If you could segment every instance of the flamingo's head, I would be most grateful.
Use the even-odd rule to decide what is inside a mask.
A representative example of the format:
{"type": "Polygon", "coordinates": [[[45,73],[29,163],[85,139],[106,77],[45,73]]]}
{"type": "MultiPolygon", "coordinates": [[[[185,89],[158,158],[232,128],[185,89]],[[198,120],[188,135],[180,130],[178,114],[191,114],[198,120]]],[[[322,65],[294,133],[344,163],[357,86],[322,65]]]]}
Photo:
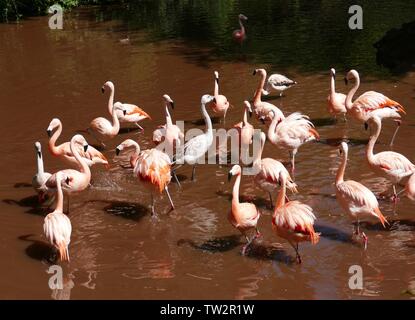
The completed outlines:
{"type": "Polygon", "coordinates": [[[208,94],[206,94],[202,96],[201,100],[201,104],[204,105],[205,105],[213,101],[215,103],[216,103],[216,99],[212,96],[208,94]]]}
{"type": "Polygon", "coordinates": [[[73,141],[75,143],[82,145],[83,147],[84,152],[86,152],[89,146],[86,140],[82,135],[78,134],[72,137],[71,142],[73,141]]]}
{"type": "Polygon", "coordinates": [[[37,156],[40,160],[42,158],[41,147],[41,146],[40,142],[36,141],[35,144],[35,148],[37,156]]]}
{"type": "Polygon", "coordinates": [[[238,16],[240,20],[242,20],[247,21],[248,19],[245,15],[241,14],[238,15],[240,16],[238,16]]]}
{"type": "Polygon", "coordinates": [[[50,123],[47,129],[47,133],[50,138],[52,134],[52,133],[55,129],[61,125],[61,121],[57,118],[54,118],[50,123]]]}
{"type": "Polygon", "coordinates": [[[216,82],[219,82],[219,75],[218,71],[214,71],[214,74],[216,82]]]}
{"type": "Polygon", "coordinates": [[[104,93],[106,88],[109,88],[110,90],[114,90],[114,86],[113,82],[109,81],[105,82],[101,89],[102,93],[104,93]]]}
{"type": "Polygon", "coordinates": [[[234,165],[230,171],[229,170],[228,177],[228,181],[231,181],[232,176],[239,175],[241,174],[241,167],[238,165],[234,165]]]}
{"type": "Polygon", "coordinates": [[[344,153],[347,157],[348,151],[348,146],[347,142],[343,141],[342,141],[339,148],[339,154],[342,155],[344,153]]]}
{"type": "Polygon", "coordinates": [[[330,71],[331,76],[335,79],[336,75],[336,72],[334,68],[331,68],[330,71]]]}
{"type": "Polygon", "coordinates": [[[357,71],[353,69],[349,71],[344,79],[345,81],[346,86],[350,80],[354,79],[358,80],[359,79],[359,75],[357,71]]]}
{"type": "Polygon", "coordinates": [[[252,116],[253,111],[252,110],[251,103],[250,105],[249,101],[246,100],[244,101],[245,109],[248,110],[249,117],[251,118],[252,116]]]}
{"type": "Polygon", "coordinates": [[[113,111],[120,110],[122,111],[124,116],[125,116],[127,112],[128,111],[123,108],[123,104],[121,102],[117,102],[115,103],[114,103],[113,107],[113,111]]]}
{"type": "Polygon", "coordinates": [[[265,75],[266,77],[266,73],[265,69],[256,69],[253,71],[253,75],[257,75],[255,74],[260,73],[261,75],[265,75]]]}
{"type": "Polygon", "coordinates": [[[169,104],[172,109],[174,109],[174,101],[171,99],[169,95],[165,94],[163,96],[164,101],[168,104],[169,104]]]}
{"type": "Polygon", "coordinates": [[[134,140],[130,139],[126,139],[126,140],[121,143],[121,144],[116,147],[115,151],[117,156],[125,149],[127,149],[138,145],[134,140]]]}

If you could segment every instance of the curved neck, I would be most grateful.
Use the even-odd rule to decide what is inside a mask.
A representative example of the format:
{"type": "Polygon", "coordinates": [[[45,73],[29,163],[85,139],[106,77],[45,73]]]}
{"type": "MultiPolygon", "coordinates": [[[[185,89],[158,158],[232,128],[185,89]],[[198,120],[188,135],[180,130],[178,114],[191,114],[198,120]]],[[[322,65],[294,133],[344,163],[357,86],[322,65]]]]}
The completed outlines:
{"type": "Polygon", "coordinates": [[[335,93],[335,80],[333,75],[331,76],[330,91],[333,96],[335,93]]]}
{"type": "Polygon", "coordinates": [[[274,116],[270,125],[268,129],[268,136],[270,140],[275,138],[276,132],[275,134],[275,130],[278,124],[279,119],[278,118],[274,112],[274,116]]]}
{"type": "Polygon", "coordinates": [[[264,87],[265,83],[266,75],[265,73],[261,73],[261,79],[257,88],[257,89],[255,93],[254,100],[254,104],[262,103],[261,102],[261,97],[262,91],[264,87]]]}
{"type": "Polygon", "coordinates": [[[274,215],[276,214],[277,210],[285,205],[286,193],[286,183],[285,178],[282,178],[281,181],[281,189],[278,195],[276,202],[274,213],[274,215]]]}
{"type": "Polygon", "coordinates": [[[110,90],[111,90],[110,92],[110,96],[108,102],[108,110],[110,114],[111,115],[112,115],[114,111],[113,110],[114,98],[115,92],[115,88],[111,87],[110,90]]]}
{"type": "Polygon", "coordinates": [[[241,29],[241,33],[245,33],[245,29],[243,24],[241,18],[239,18],[239,24],[241,29]]]}
{"type": "Polygon", "coordinates": [[[57,155],[58,153],[56,142],[60,135],[61,135],[62,129],[62,124],[60,123],[57,129],[52,135],[49,139],[48,146],[50,151],[53,155],[57,155]]]}
{"type": "Polygon", "coordinates": [[[70,143],[70,148],[72,153],[79,164],[80,166],[80,171],[90,177],[91,174],[90,171],[89,167],[86,162],[84,158],[81,157],[75,144],[74,140],[72,139],[70,143]]]}
{"type": "Polygon", "coordinates": [[[239,204],[239,192],[241,177],[241,173],[239,173],[236,178],[235,185],[234,183],[232,194],[232,205],[239,204]]]}
{"type": "Polygon", "coordinates": [[[207,111],[206,112],[206,107],[204,103],[202,103],[201,107],[203,116],[204,116],[206,124],[207,129],[207,133],[212,137],[213,140],[212,123],[210,117],[207,111]]]}
{"type": "Polygon", "coordinates": [[[243,124],[245,127],[248,123],[247,116],[247,112],[248,112],[247,108],[245,108],[243,118],[243,124]]]}
{"type": "Polygon", "coordinates": [[[43,156],[41,150],[40,153],[41,156],[39,157],[38,153],[36,150],[37,167],[37,173],[39,174],[43,174],[44,172],[43,156]]]}
{"type": "Polygon", "coordinates": [[[255,158],[253,162],[253,167],[259,169],[260,163],[261,163],[262,155],[265,143],[265,141],[261,139],[261,146],[259,151],[255,156],[255,158]]]}
{"type": "Polygon", "coordinates": [[[360,85],[360,79],[358,75],[355,79],[355,83],[353,87],[351,89],[347,95],[345,103],[346,108],[349,109],[351,108],[353,103],[352,100],[354,95],[358,89],[360,85]]]}
{"type": "Polygon", "coordinates": [[[57,182],[57,199],[56,206],[55,210],[60,212],[63,213],[63,198],[62,183],[62,179],[59,179],[57,182]]]}
{"type": "Polygon", "coordinates": [[[118,134],[120,127],[119,119],[118,118],[117,113],[114,107],[112,109],[112,129],[113,133],[118,134]]]}
{"type": "Polygon", "coordinates": [[[140,147],[137,142],[134,141],[133,145],[131,146],[135,149],[134,150],[130,157],[130,164],[133,166],[131,167],[135,167],[135,166],[141,150],[140,147]]]}
{"type": "Polygon", "coordinates": [[[216,76],[215,74],[215,78],[214,91],[214,95],[216,98],[219,94],[219,86],[218,81],[219,81],[217,77],[216,76]]]}
{"type": "Polygon", "coordinates": [[[344,175],[347,162],[348,152],[343,152],[343,156],[341,164],[338,169],[336,176],[336,181],[335,179],[336,184],[341,183],[344,181],[344,175]]]}
{"type": "Polygon", "coordinates": [[[371,135],[368,143],[366,148],[366,152],[367,160],[371,163],[373,162],[374,152],[373,154],[374,147],[379,136],[381,131],[381,123],[379,122],[374,122],[376,126],[375,133],[371,135]]]}
{"type": "Polygon", "coordinates": [[[171,126],[172,125],[172,121],[171,116],[168,109],[168,103],[166,103],[165,107],[166,123],[167,126],[171,126]]]}

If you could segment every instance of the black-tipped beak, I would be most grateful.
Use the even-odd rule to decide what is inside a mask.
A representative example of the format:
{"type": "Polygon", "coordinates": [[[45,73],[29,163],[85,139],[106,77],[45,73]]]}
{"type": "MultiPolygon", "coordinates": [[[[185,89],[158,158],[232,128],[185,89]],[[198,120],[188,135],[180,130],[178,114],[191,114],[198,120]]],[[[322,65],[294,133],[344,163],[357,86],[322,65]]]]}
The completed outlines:
{"type": "Polygon", "coordinates": [[[52,130],[47,130],[47,134],[49,138],[50,138],[52,134],[52,130]]]}
{"type": "Polygon", "coordinates": [[[338,149],[340,150],[338,151],[340,156],[341,156],[343,152],[342,149],[338,149]]]}
{"type": "Polygon", "coordinates": [[[128,113],[127,112],[126,110],[123,110],[123,114],[124,116],[128,113]]]}
{"type": "Polygon", "coordinates": [[[261,123],[264,124],[266,123],[264,118],[260,118],[261,123]]]}
{"type": "Polygon", "coordinates": [[[228,175],[228,182],[230,182],[232,178],[232,176],[233,176],[231,172],[229,172],[228,175]]]}
{"type": "Polygon", "coordinates": [[[344,79],[345,85],[348,85],[348,79],[345,77],[344,79]]]}
{"type": "Polygon", "coordinates": [[[215,77],[215,80],[218,85],[219,85],[219,78],[215,77]]]}
{"type": "Polygon", "coordinates": [[[104,93],[105,92],[105,88],[104,85],[101,89],[101,92],[104,93]]]}
{"type": "Polygon", "coordinates": [[[175,106],[175,105],[173,101],[169,103],[171,104],[170,105],[173,110],[175,106]]]}
{"type": "Polygon", "coordinates": [[[256,70],[254,70],[253,73],[253,75],[256,75],[256,70]]]}
{"type": "Polygon", "coordinates": [[[212,102],[216,104],[216,99],[214,97],[212,101],[214,101],[212,102]]]}
{"type": "Polygon", "coordinates": [[[37,154],[40,159],[42,158],[42,155],[40,151],[38,151],[37,154]]]}
{"type": "Polygon", "coordinates": [[[68,176],[65,181],[67,185],[69,185],[70,179],[68,176]]]}
{"type": "Polygon", "coordinates": [[[368,123],[366,121],[364,124],[365,131],[367,131],[368,127],[368,123]]]}
{"type": "MultiPolygon", "coordinates": [[[[336,74],[334,73],[333,72],[332,76],[335,81],[336,79],[336,74]]],[[[346,84],[347,84],[347,83],[346,82],[346,84]]]]}
{"type": "Polygon", "coordinates": [[[254,112],[250,111],[247,113],[249,114],[249,118],[251,118],[253,113],[254,112]]]}
{"type": "Polygon", "coordinates": [[[87,144],[83,146],[84,151],[85,153],[88,149],[89,145],[87,144]]]}
{"type": "Polygon", "coordinates": [[[117,147],[115,150],[116,155],[118,156],[120,154],[121,150],[117,147]]]}

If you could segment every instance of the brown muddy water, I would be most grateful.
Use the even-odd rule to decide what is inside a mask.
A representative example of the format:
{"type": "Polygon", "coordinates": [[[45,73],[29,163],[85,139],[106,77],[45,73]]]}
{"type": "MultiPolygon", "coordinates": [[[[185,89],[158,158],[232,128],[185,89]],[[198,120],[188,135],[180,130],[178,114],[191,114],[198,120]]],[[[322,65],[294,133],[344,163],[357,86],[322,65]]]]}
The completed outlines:
{"type": "MultiPolygon", "coordinates": [[[[301,245],[303,264],[295,264],[293,249],[283,240],[276,238],[271,229],[271,214],[265,194],[254,187],[252,178],[243,176],[241,188],[242,198],[253,197],[263,214],[259,222],[262,237],[255,243],[247,256],[240,256],[243,240],[227,221],[232,185],[226,179],[230,166],[208,165],[198,167],[196,183],[190,181],[190,166],[180,168],[181,190],[173,183],[170,188],[177,209],[169,213],[167,197],[157,201],[158,221],[152,219],[148,209],[150,198],[147,192],[131,175],[131,171],[119,167],[123,159],[115,158],[114,147],[126,138],[136,139],[144,149],[152,146],[151,135],[154,128],[164,122],[161,95],[167,92],[175,101],[174,120],[186,120],[186,128],[204,127],[200,110],[200,96],[213,91],[213,70],[221,73],[221,90],[235,107],[228,112],[227,126],[240,121],[243,113],[243,100],[251,98],[259,79],[251,75],[254,68],[270,66],[240,59],[222,59],[197,45],[173,39],[146,41],[146,30],[129,31],[129,43],[119,42],[124,36],[118,20],[99,21],[86,8],[74,12],[66,22],[63,31],[49,31],[46,17],[28,19],[18,24],[0,24],[0,93],[1,115],[0,138],[2,149],[0,176],[0,256],[0,298],[5,299],[213,299],[368,299],[373,298],[406,299],[411,297],[402,293],[415,279],[415,204],[402,197],[395,215],[390,201],[380,201],[381,209],[392,224],[385,230],[377,222],[362,224],[370,240],[367,251],[351,241],[352,225],[335,201],[333,182],[339,162],[337,143],[344,138],[350,139],[350,153],[346,176],[361,182],[377,193],[384,190],[390,185],[369,171],[363,154],[369,133],[353,121],[333,123],[325,109],[329,83],[328,69],[307,73],[291,67],[283,72],[300,83],[280,99],[275,96],[270,99],[287,114],[298,110],[310,116],[323,140],[303,146],[297,155],[296,178],[300,192],[296,198],[312,206],[317,216],[316,229],[323,234],[317,246],[301,245]],[[38,140],[42,142],[46,171],[53,172],[67,167],[48,153],[46,129],[52,118],[59,117],[63,123],[63,134],[59,141],[68,141],[77,130],[84,129],[94,117],[107,116],[107,95],[101,95],[100,88],[107,79],[116,84],[116,100],[139,104],[152,115],[154,121],[143,121],[144,134],[124,131],[107,144],[106,156],[111,160],[111,168],[93,167],[93,187],[72,198],[70,218],[73,226],[70,263],[60,263],[64,271],[64,290],[51,290],[48,285],[50,249],[43,235],[43,218],[48,212],[36,206],[36,196],[30,184],[36,169],[33,143],[38,140]],[[351,290],[348,285],[352,264],[363,268],[364,290],[351,290]]],[[[360,92],[373,89],[401,102],[408,109],[394,148],[415,162],[415,116],[414,101],[415,72],[398,78],[363,76],[360,92]]],[[[395,127],[392,122],[385,122],[376,151],[387,150],[390,137],[395,127]]],[[[289,157],[267,142],[264,155],[287,162],[289,157]]],[[[337,91],[348,91],[341,80],[346,68],[338,71],[337,91]]],[[[253,118],[249,121],[257,128],[265,128],[253,118]]]]}

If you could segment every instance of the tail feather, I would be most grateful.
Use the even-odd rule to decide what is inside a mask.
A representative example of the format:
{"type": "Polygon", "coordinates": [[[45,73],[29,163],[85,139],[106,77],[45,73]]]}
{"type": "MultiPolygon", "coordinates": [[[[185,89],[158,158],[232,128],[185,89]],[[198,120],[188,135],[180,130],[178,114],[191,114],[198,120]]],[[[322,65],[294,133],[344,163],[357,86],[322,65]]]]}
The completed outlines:
{"type": "Polygon", "coordinates": [[[312,136],[314,136],[317,141],[321,140],[320,139],[320,136],[318,132],[314,128],[310,128],[309,131],[312,136]]]}
{"type": "Polygon", "coordinates": [[[321,233],[316,233],[312,225],[309,225],[306,227],[308,232],[310,236],[310,240],[313,245],[317,244],[319,242],[320,236],[321,233]]]}
{"type": "Polygon", "coordinates": [[[374,210],[374,214],[377,218],[378,217],[382,224],[385,229],[385,226],[386,228],[385,223],[389,225],[389,223],[382,213],[381,212],[379,208],[378,207],[374,210]]]}

